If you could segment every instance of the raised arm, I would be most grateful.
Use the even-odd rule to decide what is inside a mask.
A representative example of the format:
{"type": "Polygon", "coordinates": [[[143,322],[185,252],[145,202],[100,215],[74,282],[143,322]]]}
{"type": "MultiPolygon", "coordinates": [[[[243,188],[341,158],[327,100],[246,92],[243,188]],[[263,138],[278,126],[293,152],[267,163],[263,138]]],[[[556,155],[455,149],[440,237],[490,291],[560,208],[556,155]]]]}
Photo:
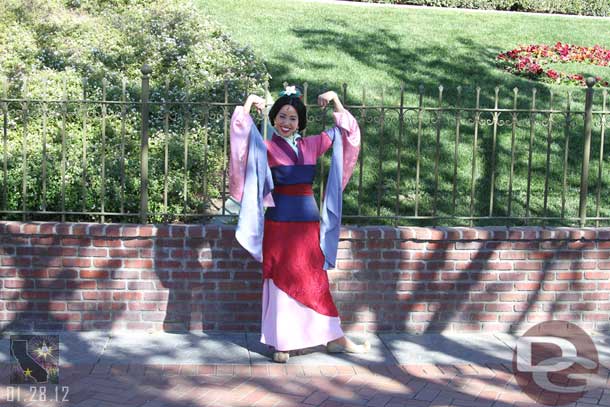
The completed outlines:
{"type": "MultiPolygon", "coordinates": [[[[336,92],[332,91],[328,91],[318,96],[318,104],[322,107],[326,107],[330,101],[333,103],[334,111],[333,115],[335,120],[336,128],[340,130],[341,135],[343,139],[343,171],[342,188],[344,188],[349,180],[356,164],[360,148],[360,130],[356,120],[349,111],[344,108],[336,92]]],[[[332,131],[325,132],[331,137],[332,131]]]]}
{"type": "Polygon", "coordinates": [[[231,153],[229,171],[229,190],[232,197],[239,202],[242,200],[248,154],[249,136],[253,125],[253,121],[250,115],[250,111],[253,104],[259,111],[265,108],[265,100],[259,96],[251,94],[247,99],[243,106],[237,106],[231,118],[230,131],[230,141],[231,153]]]}
{"type": "Polygon", "coordinates": [[[341,112],[345,111],[345,110],[336,92],[332,91],[328,91],[318,96],[318,105],[324,108],[330,103],[328,102],[333,102],[333,107],[335,112],[341,112]]]}
{"type": "Polygon", "coordinates": [[[250,95],[249,95],[245,102],[243,106],[244,111],[249,114],[252,106],[254,105],[259,113],[264,110],[264,109],[266,105],[266,101],[262,97],[252,94],[250,95]]]}

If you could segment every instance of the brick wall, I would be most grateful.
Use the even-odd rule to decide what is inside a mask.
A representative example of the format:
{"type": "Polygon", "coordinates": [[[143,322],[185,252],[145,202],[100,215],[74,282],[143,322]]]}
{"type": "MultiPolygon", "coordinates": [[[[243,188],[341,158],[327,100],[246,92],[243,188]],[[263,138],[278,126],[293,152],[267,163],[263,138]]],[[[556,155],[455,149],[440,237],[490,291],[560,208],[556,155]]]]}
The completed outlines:
{"type": "MultiPolygon", "coordinates": [[[[608,331],[610,302],[610,229],[536,228],[423,228],[349,227],[342,230],[337,269],[330,272],[331,285],[345,328],[349,331],[468,331],[519,332],[542,320],[555,319],[569,320],[588,330],[608,331]]],[[[234,227],[203,225],[140,225],[0,222],[0,329],[15,331],[30,329],[53,330],[136,329],[257,331],[259,327],[261,286],[260,267],[234,240],[234,227]]]]}

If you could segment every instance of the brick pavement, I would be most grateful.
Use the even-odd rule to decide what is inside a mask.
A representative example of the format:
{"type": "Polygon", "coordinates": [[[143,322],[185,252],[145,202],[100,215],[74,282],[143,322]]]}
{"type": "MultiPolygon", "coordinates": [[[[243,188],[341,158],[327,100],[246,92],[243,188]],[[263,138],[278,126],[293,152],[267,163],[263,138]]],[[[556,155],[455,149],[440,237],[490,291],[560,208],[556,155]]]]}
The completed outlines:
{"type": "MultiPolygon", "coordinates": [[[[57,398],[61,399],[65,391],[60,386],[68,387],[67,402],[55,401],[54,385],[47,388],[47,401],[28,401],[34,395],[27,386],[22,386],[19,401],[15,389],[8,386],[8,365],[0,365],[3,374],[0,389],[0,407],[15,407],[29,406],[124,407],[261,406],[282,406],[333,407],[346,406],[395,407],[399,406],[430,407],[452,406],[477,407],[541,406],[521,392],[508,365],[477,364],[451,365],[428,364],[424,365],[397,365],[381,364],[341,366],[286,365],[274,364],[253,365],[221,364],[191,365],[187,364],[165,365],[111,365],[99,364],[62,366],[57,398]]],[[[602,373],[605,386],[591,390],[571,407],[610,406],[610,387],[606,370],[602,373]]],[[[34,397],[40,398],[40,389],[34,397]]]]}

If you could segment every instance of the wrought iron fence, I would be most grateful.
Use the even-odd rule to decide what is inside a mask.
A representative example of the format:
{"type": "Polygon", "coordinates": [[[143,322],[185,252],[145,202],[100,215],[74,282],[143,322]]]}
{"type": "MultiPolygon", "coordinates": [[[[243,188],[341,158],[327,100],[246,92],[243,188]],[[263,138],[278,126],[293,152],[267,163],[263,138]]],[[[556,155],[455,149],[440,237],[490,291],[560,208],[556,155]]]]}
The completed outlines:
{"type": "MultiPolygon", "coordinates": [[[[348,92],[347,84],[340,90],[347,107],[359,121],[362,133],[362,150],[355,173],[345,192],[344,221],[353,223],[451,225],[496,224],[563,224],[598,225],[610,223],[610,204],[603,199],[608,190],[610,176],[604,168],[608,159],[604,153],[608,90],[595,91],[594,80],[588,80],[588,88],[559,95],[549,92],[543,104],[536,89],[526,96],[516,88],[508,92],[495,86],[493,96],[478,88],[467,91],[459,87],[450,93],[440,85],[431,96],[422,86],[415,92],[407,92],[402,85],[391,94],[381,91],[372,101],[364,90],[360,99],[348,92]],[[586,96],[583,103],[573,101],[576,94],[586,96]]],[[[227,177],[230,114],[239,101],[229,100],[228,83],[223,95],[196,100],[170,100],[150,97],[150,69],[145,65],[138,96],[132,98],[123,82],[109,99],[105,83],[100,98],[58,98],[9,97],[6,82],[0,104],[3,116],[2,171],[2,202],[0,212],[5,219],[39,219],[159,222],[164,221],[234,221],[237,204],[228,198],[227,177]]],[[[314,133],[330,125],[328,112],[308,104],[308,133],[314,133]]],[[[319,163],[318,190],[322,197],[328,161],[324,159],[319,163]]],[[[305,104],[309,101],[305,84],[305,104]]],[[[245,83],[243,95],[249,92],[245,83]]]]}

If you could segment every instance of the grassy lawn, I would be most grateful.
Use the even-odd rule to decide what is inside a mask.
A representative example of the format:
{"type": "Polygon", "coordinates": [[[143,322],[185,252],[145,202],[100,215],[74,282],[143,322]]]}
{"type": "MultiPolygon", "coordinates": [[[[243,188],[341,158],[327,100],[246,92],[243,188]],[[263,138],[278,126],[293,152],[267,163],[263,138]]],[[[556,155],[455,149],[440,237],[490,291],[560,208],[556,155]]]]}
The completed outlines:
{"type": "MultiPolygon", "coordinates": [[[[404,83],[406,106],[417,107],[419,85],[425,86],[422,100],[425,106],[437,106],[439,102],[439,85],[443,85],[443,105],[456,104],[458,86],[462,86],[462,106],[474,107],[476,86],[481,87],[480,106],[494,108],[494,87],[499,86],[498,107],[512,108],[515,86],[519,89],[517,107],[531,109],[533,88],[537,88],[536,107],[546,109],[551,106],[550,92],[554,92],[552,108],[565,109],[568,89],[573,91],[571,109],[583,111],[584,89],[549,85],[516,77],[496,68],[495,55],[523,44],[553,44],[557,41],[610,48],[609,19],[601,19],[416,8],[372,7],[263,0],[240,1],[228,0],[199,0],[201,8],[224,26],[237,41],[251,46],[265,61],[272,76],[271,89],[274,94],[283,82],[295,83],[308,82],[311,92],[308,101],[313,103],[313,94],[326,88],[340,89],[342,83],[348,83],[347,100],[356,116],[363,113],[356,105],[380,105],[382,90],[385,104],[398,104],[400,83],[404,83]]],[[[456,203],[452,200],[456,137],[455,112],[424,112],[421,131],[416,110],[407,111],[403,134],[399,132],[397,111],[367,110],[367,119],[361,122],[364,136],[362,187],[358,192],[359,172],[355,174],[346,196],[346,214],[414,216],[417,205],[418,215],[469,216],[475,126],[473,113],[463,112],[457,149],[456,203]],[[420,179],[417,185],[417,138],[421,140],[420,179]],[[399,159],[401,164],[400,181],[396,176],[399,159]]],[[[495,146],[493,140],[492,113],[485,113],[480,117],[489,121],[476,128],[477,137],[473,203],[475,215],[488,216],[492,200],[494,216],[508,216],[511,152],[515,152],[511,215],[560,216],[563,187],[564,151],[569,141],[565,216],[577,216],[582,150],[582,113],[573,115],[571,125],[566,128],[564,114],[553,114],[549,139],[549,114],[536,114],[531,165],[528,165],[531,115],[525,111],[516,116],[515,140],[512,144],[512,115],[500,113],[495,146]],[[544,204],[545,184],[549,192],[546,210],[544,204]],[[546,153],[550,151],[548,179],[546,153]],[[528,197],[528,172],[531,176],[530,193],[528,197]]],[[[597,180],[600,128],[599,119],[594,131],[589,193],[589,215],[593,215],[597,180]]],[[[567,72],[601,76],[610,80],[610,68],[570,64],[562,69],[567,72]]],[[[610,179],[606,170],[601,180],[602,196],[610,179]]],[[[600,108],[602,91],[597,89],[595,105],[600,108]]],[[[610,208],[606,204],[600,214],[610,217],[610,208]]],[[[605,169],[610,167],[605,157],[605,169]]]]}
{"type": "MultiPolygon", "coordinates": [[[[373,7],[308,3],[300,1],[253,0],[249,1],[221,0],[200,0],[201,8],[222,24],[237,41],[250,45],[266,62],[276,87],[285,81],[299,83],[306,81],[312,84],[326,83],[335,85],[347,82],[357,95],[359,89],[397,88],[400,81],[414,91],[420,83],[431,88],[443,84],[448,90],[461,85],[488,88],[500,84],[509,88],[516,86],[528,89],[532,83],[514,77],[495,68],[494,59],[499,52],[513,48],[520,44],[566,42],[581,45],[601,45],[610,48],[610,32],[607,28],[609,19],[591,19],[571,17],[500,13],[489,13],[423,8],[373,7]]],[[[568,67],[571,72],[580,70],[584,73],[610,76],[609,69],[581,65],[568,67]]]]}

